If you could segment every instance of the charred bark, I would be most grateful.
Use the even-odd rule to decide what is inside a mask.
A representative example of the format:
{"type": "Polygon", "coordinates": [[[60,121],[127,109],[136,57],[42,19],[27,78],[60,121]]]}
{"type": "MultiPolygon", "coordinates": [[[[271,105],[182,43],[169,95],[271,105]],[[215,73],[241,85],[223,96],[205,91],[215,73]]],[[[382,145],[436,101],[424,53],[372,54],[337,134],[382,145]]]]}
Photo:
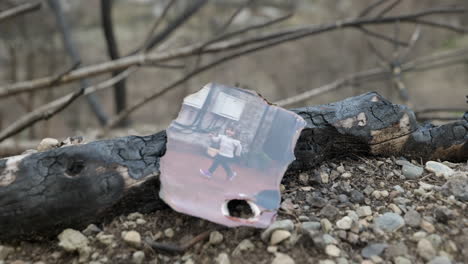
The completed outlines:
{"type": "MultiPolygon", "coordinates": [[[[133,136],[93,142],[88,144],[68,146],[44,152],[12,157],[0,160],[0,239],[24,238],[31,239],[53,235],[67,227],[80,228],[92,222],[99,222],[130,211],[153,211],[166,205],[158,198],[159,184],[159,161],[165,152],[166,135],[163,131],[153,135],[144,137],[133,136]]],[[[466,161],[468,157],[468,113],[459,121],[440,126],[419,125],[415,119],[414,113],[404,106],[393,104],[375,93],[368,93],[335,103],[291,110],[303,117],[309,125],[302,133],[295,150],[297,161],[290,167],[303,168],[311,168],[326,159],[344,155],[379,155],[384,156],[399,155],[418,160],[440,159],[454,161],[466,161]]]]}

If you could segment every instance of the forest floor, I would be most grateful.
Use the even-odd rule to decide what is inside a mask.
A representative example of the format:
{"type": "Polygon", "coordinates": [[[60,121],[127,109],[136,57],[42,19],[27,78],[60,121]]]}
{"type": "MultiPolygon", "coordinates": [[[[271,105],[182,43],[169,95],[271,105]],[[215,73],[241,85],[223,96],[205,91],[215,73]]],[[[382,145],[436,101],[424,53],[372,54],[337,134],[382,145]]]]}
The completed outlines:
{"type": "Polygon", "coordinates": [[[135,213],[115,218],[112,222],[102,225],[90,225],[87,229],[65,234],[75,238],[71,243],[79,244],[77,252],[66,251],[57,239],[39,242],[23,242],[14,245],[4,244],[0,247],[0,263],[77,263],[81,260],[85,263],[178,263],[182,264],[199,263],[272,263],[276,264],[305,263],[337,264],[354,263],[393,263],[397,264],[418,263],[468,263],[468,163],[443,163],[454,170],[453,175],[439,176],[422,168],[426,166],[412,160],[413,167],[409,162],[396,158],[365,158],[357,157],[325,162],[313,170],[301,172],[288,172],[282,182],[282,202],[276,223],[266,230],[242,227],[238,228],[226,228],[201,219],[178,213],[169,208],[148,214],[135,213]],[[199,242],[180,252],[155,250],[146,243],[147,239],[168,245],[183,245],[195,238],[200,238],[199,242]]]}

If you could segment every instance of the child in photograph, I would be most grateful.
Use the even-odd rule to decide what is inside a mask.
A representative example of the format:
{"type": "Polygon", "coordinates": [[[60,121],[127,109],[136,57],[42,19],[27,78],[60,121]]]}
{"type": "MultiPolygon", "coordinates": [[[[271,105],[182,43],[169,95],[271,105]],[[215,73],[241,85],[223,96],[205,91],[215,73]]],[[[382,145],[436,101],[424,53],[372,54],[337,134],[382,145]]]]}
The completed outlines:
{"type": "Polygon", "coordinates": [[[225,131],[225,135],[216,135],[210,134],[211,140],[216,143],[219,143],[219,150],[217,154],[214,158],[214,160],[211,166],[208,170],[199,169],[201,174],[206,177],[211,178],[216,169],[217,169],[220,164],[225,170],[229,180],[233,180],[237,173],[232,170],[229,164],[233,161],[236,156],[240,156],[242,151],[242,147],[240,141],[235,138],[236,133],[233,127],[228,127],[225,131]]]}

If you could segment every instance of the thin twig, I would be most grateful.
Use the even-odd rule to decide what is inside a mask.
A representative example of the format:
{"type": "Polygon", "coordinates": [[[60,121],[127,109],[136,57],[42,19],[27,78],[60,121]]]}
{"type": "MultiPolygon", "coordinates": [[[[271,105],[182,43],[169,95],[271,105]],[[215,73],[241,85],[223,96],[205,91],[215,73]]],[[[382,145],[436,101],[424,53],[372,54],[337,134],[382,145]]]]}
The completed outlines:
{"type": "Polygon", "coordinates": [[[370,51],[379,58],[381,64],[387,66],[389,66],[390,63],[389,63],[387,58],[376,48],[370,40],[366,38],[366,41],[370,51]]]}
{"type": "Polygon", "coordinates": [[[142,47],[145,49],[148,47],[151,40],[151,39],[159,26],[166,17],[169,11],[174,4],[177,0],[170,0],[166,5],[163,10],[160,16],[156,19],[151,27],[149,32],[148,32],[144,42],[139,46],[142,47]]]}
{"type": "Polygon", "coordinates": [[[382,34],[377,33],[369,30],[363,27],[355,27],[359,30],[365,34],[373,37],[379,39],[386,41],[392,44],[397,44],[403,46],[408,46],[409,44],[409,43],[401,41],[397,39],[393,38],[391,38],[382,34]]]}
{"type": "Polygon", "coordinates": [[[256,0],[247,0],[247,1],[237,8],[233,13],[216,32],[215,37],[210,40],[206,41],[202,47],[201,46],[199,50],[194,64],[196,69],[200,64],[201,60],[201,55],[202,57],[204,48],[213,43],[219,40],[219,38],[223,36],[236,17],[242,12],[242,10],[254,2],[256,0]]]}
{"type": "Polygon", "coordinates": [[[193,0],[187,8],[179,15],[172,21],[171,21],[163,31],[158,34],[151,37],[144,47],[138,49],[131,54],[134,54],[142,51],[146,52],[154,48],[165,40],[185,23],[207,3],[207,0],[193,0]]]}
{"type": "Polygon", "coordinates": [[[358,16],[359,17],[363,17],[370,13],[372,11],[379,6],[389,0],[378,0],[374,3],[370,5],[363,10],[362,10],[358,16]]]}
{"type": "Polygon", "coordinates": [[[394,2],[384,9],[379,13],[375,16],[377,17],[379,17],[377,18],[382,17],[386,14],[392,10],[398,5],[401,3],[401,0],[395,0],[394,2]]]}
{"type": "Polygon", "coordinates": [[[33,1],[31,2],[22,4],[7,10],[3,11],[0,12],[0,23],[17,16],[22,15],[26,13],[38,10],[41,8],[42,2],[40,1],[33,1]]]}
{"type": "Polygon", "coordinates": [[[408,58],[420,37],[421,33],[421,29],[419,25],[418,25],[412,35],[410,39],[410,42],[408,46],[402,55],[400,55],[399,59],[401,63],[402,63],[406,62],[408,58]]]}
{"type": "Polygon", "coordinates": [[[224,33],[229,27],[237,16],[247,7],[257,0],[248,0],[239,7],[236,10],[225,22],[220,28],[217,32],[216,35],[218,35],[224,33]]]}

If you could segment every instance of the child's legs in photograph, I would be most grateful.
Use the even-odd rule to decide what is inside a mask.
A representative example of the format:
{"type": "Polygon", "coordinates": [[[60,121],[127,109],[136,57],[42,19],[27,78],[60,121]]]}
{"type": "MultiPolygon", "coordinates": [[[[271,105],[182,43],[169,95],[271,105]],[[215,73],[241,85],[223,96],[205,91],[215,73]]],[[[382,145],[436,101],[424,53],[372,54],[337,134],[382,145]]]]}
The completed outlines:
{"type": "Polygon", "coordinates": [[[213,162],[209,169],[208,170],[211,174],[214,173],[217,168],[220,164],[221,163],[220,158],[221,156],[220,155],[216,155],[213,160],[213,162]]]}
{"type": "Polygon", "coordinates": [[[233,158],[232,158],[221,156],[220,156],[220,163],[226,172],[227,175],[229,179],[233,178],[235,175],[236,174],[232,169],[230,165],[231,162],[232,164],[233,158]]]}

